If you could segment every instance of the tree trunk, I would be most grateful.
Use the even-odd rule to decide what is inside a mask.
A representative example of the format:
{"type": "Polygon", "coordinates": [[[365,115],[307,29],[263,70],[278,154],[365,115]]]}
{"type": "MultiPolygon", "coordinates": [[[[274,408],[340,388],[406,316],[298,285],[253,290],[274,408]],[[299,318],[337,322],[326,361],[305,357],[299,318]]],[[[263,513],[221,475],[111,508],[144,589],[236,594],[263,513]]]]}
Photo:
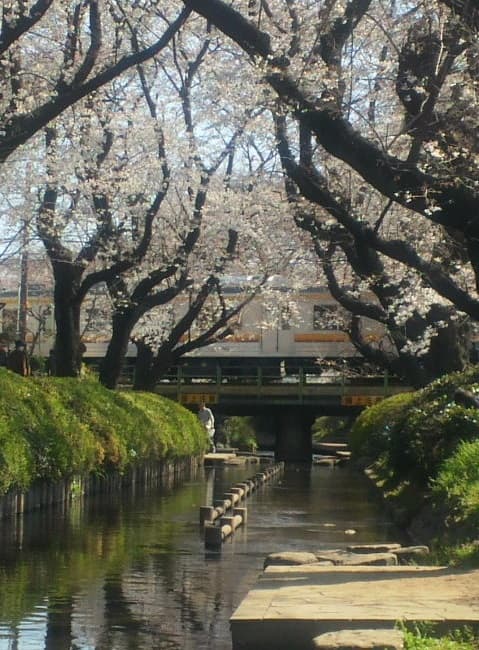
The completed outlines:
{"type": "Polygon", "coordinates": [[[171,367],[177,364],[181,356],[172,350],[170,346],[159,349],[156,357],[154,360],[152,372],[153,380],[156,384],[171,368],[171,367]]]}
{"type": "Polygon", "coordinates": [[[139,344],[138,349],[137,363],[135,369],[135,375],[134,390],[140,390],[153,391],[155,386],[159,379],[165,375],[171,367],[178,362],[179,357],[175,352],[171,350],[171,346],[160,347],[155,358],[150,347],[143,344],[139,344]]]}
{"type": "Polygon", "coordinates": [[[80,371],[82,354],[80,338],[80,305],[76,298],[83,270],[68,263],[58,262],[53,264],[53,268],[55,280],[54,297],[56,332],[55,350],[56,356],[56,375],[64,377],[77,377],[80,371]]]}
{"type": "Polygon", "coordinates": [[[153,351],[150,346],[142,342],[137,342],[137,357],[135,367],[133,389],[140,391],[152,391],[156,382],[152,378],[152,369],[154,357],[153,351]]]}
{"type": "Polygon", "coordinates": [[[112,389],[116,388],[123,369],[125,359],[132,330],[136,322],[133,309],[130,309],[114,314],[112,320],[112,335],[104,358],[101,364],[99,379],[101,384],[108,388],[112,389]]]}
{"type": "Polygon", "coordinates": [[[416,389],[422,388],[435,379],[424,367],[424,365],[420,359],[408,354],[399,354],[396,361],[392,363],[392,371],[407,382],[411,386],[416,389]]]}
{"type": "MultiPolygon", "coordinates": [[[[428,356],[427,357],[427,364],[432,374],[437,377],[453,372],[463,370],[468,363],[472,344],[471,336],[472,332],[471,324],[468,318],[465,320],[459,319],[455,321],[449,321],[446,327],[439,330],[437,336],[432,339],[428,356]]],[[[441,319],[441,313],[437,314],[433,313],[433,317],[436,321],[441,319]]],[[[431,312],[435,311],[433,306],[431,312]]]]}

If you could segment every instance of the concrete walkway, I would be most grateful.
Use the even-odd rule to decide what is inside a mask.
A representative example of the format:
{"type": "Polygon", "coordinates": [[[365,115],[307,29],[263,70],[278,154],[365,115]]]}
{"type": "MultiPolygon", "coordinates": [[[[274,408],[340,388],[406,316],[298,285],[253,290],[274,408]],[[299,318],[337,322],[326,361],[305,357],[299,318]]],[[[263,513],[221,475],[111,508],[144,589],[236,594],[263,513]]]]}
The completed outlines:
{"type": "Polygon", "coordinates": [[[429,621],[438,623],[447,628],[456,628],[461,625],[479,625],[479,570],[465,571],[434,567],[402,566],[340,566],[330,567],[310,564],[301,566],[269,566],[231,617],[231,626],[234,650],[281,650],[311,650],[313,638],[321,634],[344,629],[391,628],[399,621],[429,621]]]}

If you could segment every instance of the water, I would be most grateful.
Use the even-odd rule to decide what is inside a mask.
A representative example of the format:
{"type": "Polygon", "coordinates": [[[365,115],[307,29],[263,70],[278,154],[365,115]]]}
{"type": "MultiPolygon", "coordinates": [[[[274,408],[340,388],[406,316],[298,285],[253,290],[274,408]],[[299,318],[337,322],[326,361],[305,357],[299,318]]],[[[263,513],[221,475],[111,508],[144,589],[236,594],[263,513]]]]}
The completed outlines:
{"type": "Polygon", "coordinates": [[[266,485],[247,500],[248,525],[237,530],[235,537],[225,543],[220,553],[206,552],[199,527],[199,507],[210,503],[236,482],[254,474],[258,469],[253,465],[245,468],[206,470],[204,474],[178,488],[117,496],[106,496],[75,503],[70,511],[63,514],[57,510],[25,516],[14,527],[4,522],[1,529],[0,572],[0,650],[231,650],[229,617],[256,580],[268,553],[286,550],[314,551],[329,548],[342,548],[353,542],[403,541],[400,534],[387,519],[367,480],[347,467],[287,467],[283,477],[274,483],[266,485]]]}

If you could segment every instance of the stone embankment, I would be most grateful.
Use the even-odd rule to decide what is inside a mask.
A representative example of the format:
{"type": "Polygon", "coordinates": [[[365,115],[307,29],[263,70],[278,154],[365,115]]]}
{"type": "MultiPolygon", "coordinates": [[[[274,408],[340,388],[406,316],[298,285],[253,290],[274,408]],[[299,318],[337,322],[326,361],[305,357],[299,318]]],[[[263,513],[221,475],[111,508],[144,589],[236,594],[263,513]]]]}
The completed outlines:
{"type": "Polygon", "coordinates": [[[479,625],[479,570],[471,571],[407,564],[412,560],[419,559],[428,552],[427,546],[405,547],[398,544],[352,545],[345,550],[320,551],[316,553],[287,552],[270,554],[264,561],[265,571],[232,616],[231,625],[234,650],[253,650],[260,647],[264,650],[311,650],[361,650],[366,648],[380,650],[401,650],[403,646],[402,634],[397,628],[398,623],[427,621],[437,624],[444,630],[466,625],[479,625]]]}

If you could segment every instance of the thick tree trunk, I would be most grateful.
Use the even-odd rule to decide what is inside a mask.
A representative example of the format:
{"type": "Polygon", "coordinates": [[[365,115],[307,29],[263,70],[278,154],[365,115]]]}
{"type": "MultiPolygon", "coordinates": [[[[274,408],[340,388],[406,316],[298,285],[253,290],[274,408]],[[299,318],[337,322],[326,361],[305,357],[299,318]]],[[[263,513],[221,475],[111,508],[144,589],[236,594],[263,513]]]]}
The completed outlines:
{"type": "Polygon", "coordinates": [[[56,359],[56,375],[64,377],[76,377],[80,373],[82,352],[80,338],[80,310],[81,306],[76,298],[83,270],[69,263],[60,262],[53,264],[55,280],[54,298],[56,331],[55,351],[56,359]]]}
{"type": "Polygon", "coordinates": [[[164,348],[160,348],[154,360],[152,372],[154,382],[157,383],[172,367],[178,363],[181,356],[174,351],[169,346],[164,348]]]}
{"type": "Polygon", "coordinates": [[[133,389],[141,391],[152,391],[155,383],[152,379],[152,368],[154,356],[153,351],[151,347],[141,342],[137,342],[137,357],[135,367],[133,389]]]}
{"type": "Polygon", "coordinates": [[[150,347],[145,345],[138,345],[137,363],[135,369],[135,375],[134,390],[141,390],[152,391],[157,383],[168,371],[172,366],[178,362],[179,356],[172,351],[170,346],[160,347],[155,358],[150,347]]]}
{"type": "Polygon", "coordinates": [[[106,387],[112,389],[116,388],[123,369],[125,359],[132,330],[136,321],[132,310],[127,310],[120,313],[114,313],[112,320],[112,335],[104,358],[101,364],[99,377],[100,383],[106,387]]]}
{"type": "Polygon", "coordinates": [[[420,359],[413,356],[412,355],[400,354],[391,366],[392,371],[407,382],[411,386],[416,389],[422,388],[435,379],[436,377],[430,374],[425,368],[420,359]]]}
{"type": "MultiPolygon", "coordinates": [[[[437,336],[432,339],[426,362],[431,373],[436,377],[449,373],[463,370],[469,361],[472,344],[471,336],[472,332],[471,323],[468,319],[464,321],[460,319],[456,321],[449,321],[446,327],[438,331],[437,336]]],[[[441,314],[437,313],[436,321],[441,319],[441,314]]]]}

